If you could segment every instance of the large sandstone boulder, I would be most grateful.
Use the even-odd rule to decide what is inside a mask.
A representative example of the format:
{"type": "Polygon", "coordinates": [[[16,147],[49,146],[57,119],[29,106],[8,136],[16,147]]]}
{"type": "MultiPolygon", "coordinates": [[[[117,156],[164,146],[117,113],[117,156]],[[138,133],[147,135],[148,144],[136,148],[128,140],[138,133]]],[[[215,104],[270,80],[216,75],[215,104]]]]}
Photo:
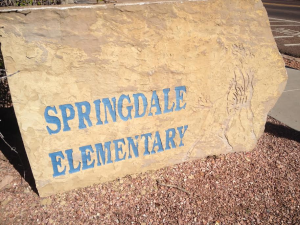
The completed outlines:
{"type": "Polygon", "coordinates": [[[4,13],[12,9],[1,9],[0,25],[5,27],[0,30],[3,55],[8,74],[21,71],[8,78],[15,110],[22,136],[40,196],[47,196],[51,194],[110,180],[126,175],[159,168],[211,155],[252,150],[263,132],[268,112],[274,105],[284,88],[287,78],[283,61],[278,51],[272,35],[266,11],[260,0],[197,0],[193,1],[148,1],[131,3],[54,7],[44,7],[19,9],[18,13],[4,13]],[[30,12],[26,17],[23,12],[30,12]]]}

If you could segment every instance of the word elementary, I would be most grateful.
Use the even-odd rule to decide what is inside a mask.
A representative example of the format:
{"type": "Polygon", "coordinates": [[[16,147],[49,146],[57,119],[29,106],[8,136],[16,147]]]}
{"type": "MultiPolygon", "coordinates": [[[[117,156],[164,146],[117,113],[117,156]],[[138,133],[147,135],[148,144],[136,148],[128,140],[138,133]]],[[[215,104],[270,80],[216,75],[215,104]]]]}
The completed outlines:
{"type": "MultiPolygon", "coordinates": [[[[186,86],[179,86],[174,88],[175,101],[170,102],[169,99],[170,88],[163,89],[163,98],[159,99],[156,90],[152,91],[152,97],[148,100],[144,93],[136,93],[131,96],[122,94],[118,97],[98,99],[94,101],[92,105],[95,111],[96,119],[92,122],[90,117],[91,111],[91,104],[87,101],[75,103],[75,107],[71,104],[59,105],[59,112],[54,105],[46,107],[44,114],[47,123],[56,125],[56,129],[53,129],[48,126],[46,127],[49,134],[56,134],[62,131],[70,131],[69,121],[74,120],[76,115],[78,118],[78,129],[84,129],[96,125],[103,125],[112,122],[116,122],[118,118],[125,121],[146,116],[155,116],[182,110],[186,108],[183,97],[186,90],[186,86]],[[58,118],[60,113],[62,121],[58,118]],[[110,120],[107,119],[110,114],[110,120]]],[[[184,147],[183,138],[189,125],[185,125],[175,128],[170,128],[160,133],[159,131],[128,137],[91,145],[87,145],[79,147],[79,152],[81,155],[81,160],[74,165],[73,158],[73,149],[54,152],[49,154],[52,163],[53,171],[53,177],[65,175],[68,167],[68,173],[70,174],[78,172],[82,170],[90,169],[96,166],[103,166],[115,162],[131,159],[134,154],[135,158],[140,157],[141,154],[145,156],[155,154],[178,147],[184,147]]]]}
{"type": "Polygon", "coordinates": [[[98,143],[94,145],[89,145],[78,147],[81,155],[81,161],[77,162],[77,165],[74,165],[73,158],[73,149],[64,150],[64,153],[60,151],[49,154],[52,163],[53,171],[53,177],[61,176],[66,174],[66,168],[67,170],[66,161],[67,161],[69,166],[68,173],[70,174],[78,172],[82,170],[92,169],[96,166],[103,166],[114,162],[116,163],[127,159],[131,159],[133,154],[135,158],[140,157],[140,152],[142,152],[144,156],[156,154],[168,150],[176,148],[176,144],[179,147],[184,147],[183,138],[189,125],[179,126],[181,127],[167,129],[162,134],[156,131],[155,134],[147,133],[130,137],[118,139],[112,141],[108,141],[104,143],[98,143]],[[163,144],[161,135],[164,135],[165,142],[163,144]],[[62,165],[62,160],[66,160],[63,164],[62,165]],[[144,144],[139,145],[140,141],[144,144]],[[175,138],[179,141],[176,143],[175,138]],[[180,138],[176,138],[176,134],[180,138]]]}
{"type": "Polygon", "coordinates": [[[79,102],[75,103],[75,107],[71,104],[63,104],[58,107],[60,111],[54,106],[48,106],[45,108],[44,115],[45,119],[48,124],[53,124],[52,127],[46,126],[47,130],[50,135],[59,133],[62,129],[63,132],[70,131],[69,121],[74,120],[76,115],[78,118],[78,128],[83,129],[96,125],[109,124],[108,115],[110,115],[112,122],[116,122],[118,116],[121,120],[126,121],[137,118],[141,118],[145,116],[149,116],[157,115],[179,111],[186,108],[186,103],[183,103],[183,94],[186,93],[186,86],[179,86],[174,88],[175,94],[175,102],[170,103],[169,98],[170,88],[163,89],[163,110],[161,110],[160,100],[156,91],[152,91],[152,96],[150,102],[143,93],[136,93],[131,96],[123,94],[117,98],[116,97],[99,99],[93,101],[93,104],[96,117],[96,121],[92,122],[90,117],[92,105],[87,101],[79,102]],[[61,114],[62,122],[58,116],[59,112],[61,114]],[[140,101],[142,103],[142,107],[140,110],[140,101]],[[104,112],[101,112],[100,105],[102,108],[104,112]],[[128,106],[124,107],[124,102],[128,106]],[[57,125],[54,130],[53,125],[57,125]]]}

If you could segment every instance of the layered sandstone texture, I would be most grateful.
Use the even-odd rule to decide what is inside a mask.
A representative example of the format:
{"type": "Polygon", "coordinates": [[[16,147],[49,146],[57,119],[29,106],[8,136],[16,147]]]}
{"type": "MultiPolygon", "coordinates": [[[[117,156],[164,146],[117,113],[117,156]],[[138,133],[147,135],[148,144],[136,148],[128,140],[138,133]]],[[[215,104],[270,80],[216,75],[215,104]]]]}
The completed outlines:
{"type": "Polygon", "coordinates": [[[266,12],[260,0],[197,0],[193,1],[164,1],[122,2],[114,4],[82,5],[18,9],[21,13],[30,12],[26,15],[13,12],[7,13],[10,9],[2,9],[0,20],[2,51],[8,75],[20,71],[8,78],[14,107],[25,147],[40,196],[44,196],[114,179],[131,174],[142,172],[208,156],[240,151],[251,151],[264,130],[267,115],[284,89],[287,78],[283,61],[278,51],[271,32],[266,12]]]}

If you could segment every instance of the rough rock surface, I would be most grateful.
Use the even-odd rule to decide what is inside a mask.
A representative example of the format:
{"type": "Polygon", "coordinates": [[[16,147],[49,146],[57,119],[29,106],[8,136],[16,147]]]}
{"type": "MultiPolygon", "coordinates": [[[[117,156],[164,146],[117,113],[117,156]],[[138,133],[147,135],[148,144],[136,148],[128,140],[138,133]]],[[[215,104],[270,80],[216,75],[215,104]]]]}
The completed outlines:
{"type": "MultiPolygon", "coordinates": [[[[267,114],[273,106],[283,90],[287,79],[283,61],[278,51],[271,32],[266,12],[261,2],[256,0],[215,0],[205,1],[124,3],[109,5],[30,8],[31,13],[26,16],[19,13],[2,13],[0,23],[5,28],[0,30],[3,55],[8,74],[21,71],[8,79],[16,114],[26,150],[40,195],[47,196],[51,194],[110,180],[126,175],[158,168],[211,155],[252,150],[263,132],[267,114]],[[113,96],[119,99],[122,94],[129,96],[131,103],[116,104],[116,123],[108,113],[107,124],[96,125],[98,118],[97,113],[102,113],[100,118],[104,121],[104,109],[102,104],[99,112],[93,101],[108,98],[113,105],[113,96]],[[59,106],[67,104],[74,109],[74,118],[68,121],[69,129],[63,123],[59,132],[51,135],[47,132],[47,127],[55,131],[57,127],[45,119],[46,107],[56,107],[57,115],[53,109],[49,115],[58,117],[62,123],[62,111],[59,106]],[[133,104],[135,93],[143,93],[149,102],[144,118],[135,118],[137,108],[133,104]],[[111,155],[112,163],[101,161],[95,144],[111,142],[111,155]],[[86,102],[92,107],[89,116],[91,123],[84,117],[85,128],[80,127],[79,109],[74,103],[86,102]],[[126,137],[131,137],[138,146],[138,156],[134,155],[126,137]],[[125,116],[130,105],[132,118],[125,121],[121,120],[119,108],[125,116]],[[169,105],[165,106],[165,94],[163,90],[169,88],[169,105]],[[152,134],[148,144],[149,154],[147,154],[146,139],[142,134],[152,134]],[[55,166],[60,174],[65,169],[65,173],[53,178],[55,166]],[[49,154],[61,152],[55,156],[56,164],[52,162],[49,154]],[[80,151],[80,147],[91,145],[91,149],[80,151]],[[159,107],[149,108],[157,102],[159,98],[159,107]],[[185,87],[181,91],[176,92],[175,87],[185,87]],[[166,132],[174,127],[176,133],[166,132]],[[168,106],[172,112],[164,113],[168,106]],[[73,150],[72,154],[66,155],[69,149],[73,150]],[[172,101],[179,109],[172,108],[172,101]],[[114,140],[122,140],[113,146],[114,140]],[[167,139],[174,136],[173,142],[167,139]]],[[[140,115],[144,105],[141,100],[138,104],[140,115]]],[[[72,112],[66,109],[66,117],[72,117],[72,112]]],[[[110,158],[109,151],[105,151],[106,161],[110,158]]],[[[82,114],[86,113],[89,109],[82,107],[82,114]]]]}

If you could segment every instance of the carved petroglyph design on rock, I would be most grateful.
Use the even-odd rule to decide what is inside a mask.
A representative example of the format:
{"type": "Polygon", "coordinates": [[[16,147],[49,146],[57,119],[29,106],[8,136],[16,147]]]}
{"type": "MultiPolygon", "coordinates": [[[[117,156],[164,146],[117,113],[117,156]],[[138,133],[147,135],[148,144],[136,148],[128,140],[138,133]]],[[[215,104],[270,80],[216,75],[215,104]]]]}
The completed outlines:
{"type": "Polygon", "coordinates": [[[227,97],[227,111],[229,115],[231,115],[242,108],[246,108],[250,107],[250,104],[253,92],[253,88],[252,83],[254,75],[254,74],[253,70],[244,71],[240,68],[236,68],[234,72],[234,78],[232,79],[227,97]]]}

